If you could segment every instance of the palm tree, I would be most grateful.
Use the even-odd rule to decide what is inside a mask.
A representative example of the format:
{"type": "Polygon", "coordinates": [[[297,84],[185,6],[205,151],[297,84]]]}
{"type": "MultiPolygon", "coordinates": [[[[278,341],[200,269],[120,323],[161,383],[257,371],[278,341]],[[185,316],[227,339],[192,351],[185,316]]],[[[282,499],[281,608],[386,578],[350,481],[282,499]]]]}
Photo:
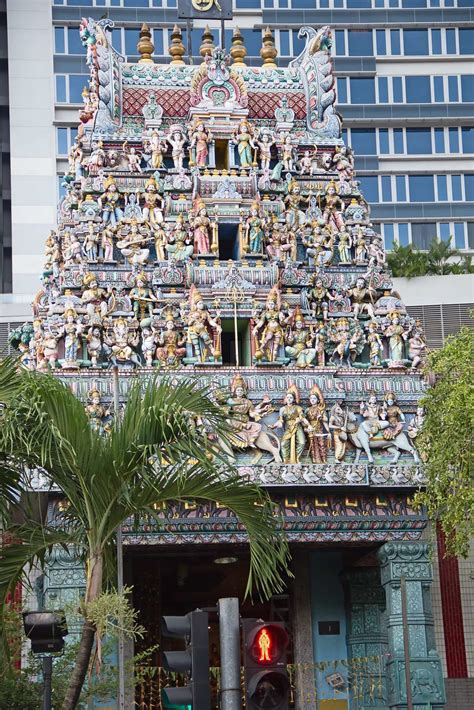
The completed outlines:
{"type": "Polygon", "coordinates": [[[387,264],[394,277],[402,277],[411,278],[427,274],[427,254],[417,251],[411,245],[403,246],[397,244],[393,250],[387,254],[387,264]]]}
{"type": "Polygon", "coordinates": [[[456,273],[458,268],[461,264],[459,261],[453,262],[452,259],[460,256],[460,252],[456,249],[451,249],[451,243],[452,237],[446,242],[433,239],[427,254],[427,274],[434,275],[443,275],[456,273]]]}
{"type": "MultiPolygon", "coordinates": [[[[8,360],[0,363],[0,400],[6,404],[0,434],[3,487],[12,501],[29,492],[24,472],[38,468],[46,470],[51,481],[64,495],[68,502],[59,524],[38,523],[27,519],[21,524],[8,528],[15,542],[3,548],[0,570],[0,601],[4,602],[7,594],[20,580],[31,563],[43,560],[54,545],[72,546],[82,551],[88,570],[84,606],[96,599],[107,585],[108,564],[113,555],[116,530],[130,517],[146,514],[156,518],[156,504],[191,499],[218,501],[236,514],[247,531],[250,549],[250,560],[247,594],[255,590],[265,597],[281,589],[289,558],[288,546],[279,531],[280,525],[269,498],[263,491],[238,475],[207,437],[202,426],[191,427],[193,422],[205,420],[207,426],[222,437],[229,435],[224,411],[213,401],[208,387],[184,381],[177,384],[164,380],[142,385],[137,381],[132,387],[121,419],[115,421],[110,434],[104,436],[92,429],[83,404],[55,377],[17,370],[15,364],[8,360]]],[[[62,710],[71,710],[76,707],[90,662],[96,630],[85,615],[78,653],[62,710]]]]}

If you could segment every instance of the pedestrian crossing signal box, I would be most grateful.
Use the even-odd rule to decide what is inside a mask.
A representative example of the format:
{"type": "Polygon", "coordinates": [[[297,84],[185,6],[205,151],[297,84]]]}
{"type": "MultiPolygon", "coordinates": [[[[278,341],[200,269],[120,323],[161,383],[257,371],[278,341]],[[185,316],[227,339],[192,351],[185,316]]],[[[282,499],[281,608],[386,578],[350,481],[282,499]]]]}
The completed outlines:
{"type": "Polygon", "coordinates": [[[263,710],[268,707],[277,710],[288,710],[289,686],[289,680],[287,670],[287,650],[289,642],[289,636],[283,622],[266,622],[261,620],[246,619],[242,621],[243,633],[243,652],[245,679],[245,686],[246,706],[247,710],[263,710]]]}

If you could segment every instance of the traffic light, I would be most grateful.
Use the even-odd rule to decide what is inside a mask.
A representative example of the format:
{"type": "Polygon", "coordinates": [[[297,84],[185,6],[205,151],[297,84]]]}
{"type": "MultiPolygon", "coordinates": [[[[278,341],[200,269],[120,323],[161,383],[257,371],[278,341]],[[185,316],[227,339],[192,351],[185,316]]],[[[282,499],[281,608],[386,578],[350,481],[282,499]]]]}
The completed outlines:
{"type": "Polygon", "coordinates": [[[287,650],[289,638],[283,622],[265,622],[261,620],[247,619],[242,621],[243,629],[243,647],[245,678],[246,706],[247,710],[288,710],[289,680],[287,670],[287,650]]]}
{"type": "Polygon", "coordinates": [[[184,616],[163,616],[161,620],[162,636],[167,637],[182,638],[185,643],[185,651],[163,651],[163,664],[165,669],[177,673],[189,673],[189,684],[182,687],[171,687],[163,689],[163,697],[168,706],[178,706],[191,707],[195,710],[210,710],[211,700],[209,674],[209,646],[208,613],[201,611],[193,611],[184,616]]]}

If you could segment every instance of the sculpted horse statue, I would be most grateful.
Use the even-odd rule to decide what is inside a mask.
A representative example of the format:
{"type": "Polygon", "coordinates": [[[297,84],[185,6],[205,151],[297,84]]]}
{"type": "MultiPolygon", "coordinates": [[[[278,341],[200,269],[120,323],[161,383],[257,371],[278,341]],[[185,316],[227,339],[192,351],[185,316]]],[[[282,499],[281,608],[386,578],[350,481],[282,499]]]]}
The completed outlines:
{"type": "MultiPolygon", "coordinates": [[[[235,446],[238,449],[243,450],[252,448],[256,450],[256,455],[251,464],[257,464],[264,452],[270,453],[274,462],[278,464],[282,462],[280,451],[280,443],[277,437],[273,434],[262,429],[251,446],[242,439],[242,445],[235,446]]],[[[229,441],[218,437],[217,441],[224,454],[228,456],[229,460],[234,464],[236,456],[235,450],[229,441]]]]}
{"type": "Polygon", "coordinates": [[[360,456],[363,451],[366,453],[369,463],[373,463],[374,461],[371,451],[373,449],[387,449],[393,456],[391,463],[393,464],[397,463],[402,452],[409,452],[413,457],[415,463],[419,463],[419,458],[418,453],[409,440],[405,432],[401,432],[394,438],[390,440],[383,438],[383,430],[389,426],[389,423],[382,420],[380,422],[380,430],[374,437],[371,431],[371,426],[370,422],[366,421],[359,422],[355,414],[349,411],[347,422],[347,432],[349,439],[357,449],[356,453],[355,464],[359,463],[360,456]]]}

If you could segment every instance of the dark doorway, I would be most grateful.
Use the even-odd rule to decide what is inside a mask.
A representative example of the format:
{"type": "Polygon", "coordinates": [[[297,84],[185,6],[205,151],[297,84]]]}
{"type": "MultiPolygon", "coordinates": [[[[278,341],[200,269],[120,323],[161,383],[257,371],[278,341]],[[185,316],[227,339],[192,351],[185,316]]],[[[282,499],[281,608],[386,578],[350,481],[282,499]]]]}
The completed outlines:
{"type": "Polygon", "coordinates": [[[239,255],[238,224],[223,224],[219,223],[218,228],[219,258],[221,261],[232,260],[239,260],[239,255]]]}
{"type": "Polygon", "coordinates": [[[228,169],[228,144],[227,140],[215,140],[215,164],[217,169],[228,169]]]}
{"type": "MultiPolygon", "coordinates": [[[[221,343],[222,359],[224,365],[236,366],[235,329],[234,320],[233,319],[222,319],[221,325],[222,325],[221,343]]],[[[250,357],[250,350],[248,328],[248,321],[243,319],[237,319],[238,344],[239,366],[247,366],[251,364],[250,357]]]]}

